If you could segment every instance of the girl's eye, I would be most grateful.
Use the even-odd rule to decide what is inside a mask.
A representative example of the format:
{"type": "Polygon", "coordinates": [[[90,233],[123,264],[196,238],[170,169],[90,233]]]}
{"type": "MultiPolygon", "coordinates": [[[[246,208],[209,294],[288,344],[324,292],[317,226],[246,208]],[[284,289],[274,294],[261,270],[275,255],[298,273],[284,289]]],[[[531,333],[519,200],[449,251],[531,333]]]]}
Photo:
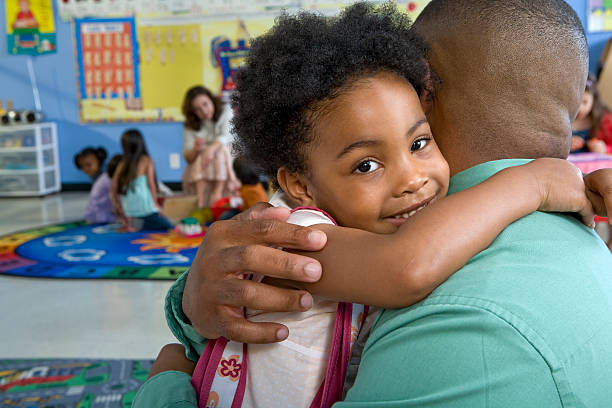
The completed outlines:
{"type": "Polygon", "coordinates": [[[368,173],[373,171],[379,168],[380,166],[379,164],[372,160],[365,160],[358,165],[355,171],[359,173],[368,173]]]}
{"type": "Polygon", "coordinates": [[[424,149],[430,140],[426,138],[422,138],[414,141],[411,147],[411,150],[412,152],[420,150],[424,149]]]}

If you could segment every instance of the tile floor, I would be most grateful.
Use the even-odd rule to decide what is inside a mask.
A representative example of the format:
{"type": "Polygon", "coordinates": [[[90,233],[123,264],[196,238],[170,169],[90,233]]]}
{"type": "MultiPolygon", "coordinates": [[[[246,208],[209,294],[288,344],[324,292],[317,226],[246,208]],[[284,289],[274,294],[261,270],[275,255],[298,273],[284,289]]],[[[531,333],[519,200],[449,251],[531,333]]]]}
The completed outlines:
{"type": "MultiPolygon", "coordinates": [[[[80,280],[36,279],[12,277],[0,275],[0,358],[53,358],[58,357],[99,358],[153,358],[164,344],[175,341],[166,325],[163,310],[164,297],[172,282],[166,281],[80,280]]],[[[86,205],[87,193],[62,193],[40,198],[0,198],[0,235],[23,229],[60,222],[80,219],[86,205]]]]}

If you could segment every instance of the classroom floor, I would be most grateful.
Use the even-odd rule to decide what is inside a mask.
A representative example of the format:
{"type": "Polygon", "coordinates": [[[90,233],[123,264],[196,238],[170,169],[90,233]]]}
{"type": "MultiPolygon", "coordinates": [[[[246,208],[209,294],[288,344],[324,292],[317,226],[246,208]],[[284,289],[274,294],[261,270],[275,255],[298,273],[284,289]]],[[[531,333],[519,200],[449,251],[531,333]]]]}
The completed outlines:
{"type": "MultiPolygon", "coordinates": [[[[172,282],[165,281],[87,280],[38,279],[0,276],[0,358],[110,358],[143,359],[154,358],[164,344],[176,341],[167,328],[163,311],[164,297],[172,282]]],[[[32,227],[81,219],[87,200],[87,193],[72,192],[51,195],[44,198],[0,198],[0,235],[32,227]]]]}

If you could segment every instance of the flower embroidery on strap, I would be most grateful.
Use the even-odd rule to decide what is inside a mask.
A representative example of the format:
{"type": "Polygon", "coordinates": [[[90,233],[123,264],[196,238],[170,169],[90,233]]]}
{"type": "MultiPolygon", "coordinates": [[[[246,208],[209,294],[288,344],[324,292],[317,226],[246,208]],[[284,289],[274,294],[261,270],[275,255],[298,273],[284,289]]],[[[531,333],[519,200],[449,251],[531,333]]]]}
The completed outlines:
{"type": "Polygon", "coordinates": [[[240,372],[242,368],[242,364],[238,363],[239,355],[232,355],[225,359],[221,359],[217,373],[222,377],[228,377],[232,381],[237,381],[240,376],[240,372]]]}

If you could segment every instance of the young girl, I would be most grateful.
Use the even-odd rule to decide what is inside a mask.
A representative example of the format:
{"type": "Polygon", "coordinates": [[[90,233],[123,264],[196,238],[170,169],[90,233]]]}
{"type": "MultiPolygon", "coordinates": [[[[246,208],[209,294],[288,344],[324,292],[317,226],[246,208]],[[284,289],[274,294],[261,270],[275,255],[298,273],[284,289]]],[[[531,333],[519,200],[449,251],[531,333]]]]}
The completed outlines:
{"type": "Polygon", "coordinates": [[[104,162],[106,159],[108,154],[106,150],[102,147],[95,148],[91,147],[86,147],[74,156],[74,162],[76,167],[87,175],[94,182],[103,173],[104,167],[104,162]]]}
{"type": "MultiPolygon", "coordinates": [[[[449,168],[434,141],[422,107],[427,105],[433,76],[428,67],[425,43],[409,29],[410,20],[390,4],[377,9],[360,2],[346,9],[340,18],[328,18],[305,12],[296,17],[281,16],[271,31],[254,41],[245,67],[238,73],[235,122],[238,150],[264,170],[280,189],[271,202],[293,208],[290,222],[316,226],[329,236],[324,252],[310,255],[319,258],[325,271],[317,285],[319,294],[333,288],[334,298],[383,307],[404,307],[422,299],[477,253],[487,247],[508,224],[536,210],[582,211],[585,222],[590,224],[588,205],[578,171],[564,160],[543,159],[503,170],[477,186],[445,198],[449,182],[449,168]]],[[[241,344],[221,339],[209,341],[192,375],[199,406],[327,407],[339,399],[355,339],[361,344],[375,313],[366,307],[335,302],[316,296],[312,307],[304,313],[261,313],[255,310],[245,310],[250,321],[279,321],[289,328],[288,340],[272,344],[241,344]]],[[[174,347],[165,347],[150,375],[169,369],[191,371],[189,364],[174,347]]],[[[148,397],[145,384],[133,406],[155,406],[155,397],[148,397]]],[[[176,392],[184,406],[197,404],[182,386],[176,392]]]]}
{"type": "Polygon", "coordinates": [[[113,203],[117,212],[127,218],[127,229],[162,230],[172,229],[172,224],[162,213],[157,203],[157,191],[154,164],[148,153],[144,139],[139,130],[131,129],[122,133],[121,144],[123,152],[122,158],[112,179],[112,193],[113,203]]]}
{"type": "Polygon", "coordinates": [[[602,126],[602,120],[606,115],[606,109],[599,98],[595,77],[589,74],[580,107],[576,118],[572,124],[572,142],[571,153],[593,152],[602,153],[607,153],[607,146],[604,140],[610,136],[604,132],[609,128],[602,126]]]}
{"type": "Polygon", "coordinates": [[[92,223],[111,223],[115,221],[115,215],[113,211],[113,207],[111,193],[112,178],[118,165],[121,160],[121,155],[114,155],[109,161],[105,172],[97,178],[93,185],[89,195],[88,201],[84,216],[87,222],[92,223]]]}
{"type": "Polygon", "coordinates": [[[188,164],[183,175],[184,190],[188,193],[196,191],[199,207],[209,207],[223,196],[225,191],[237,188],[235,176],[231,164],[230,145],[232,141],[230,130],[230,123],[232,116],[232,111],[229,107],[222,104],[219,98],[202,86],[194,86],[188,90],[183,100],[182,111],[185,117],[183,155],[188,164]]]}

